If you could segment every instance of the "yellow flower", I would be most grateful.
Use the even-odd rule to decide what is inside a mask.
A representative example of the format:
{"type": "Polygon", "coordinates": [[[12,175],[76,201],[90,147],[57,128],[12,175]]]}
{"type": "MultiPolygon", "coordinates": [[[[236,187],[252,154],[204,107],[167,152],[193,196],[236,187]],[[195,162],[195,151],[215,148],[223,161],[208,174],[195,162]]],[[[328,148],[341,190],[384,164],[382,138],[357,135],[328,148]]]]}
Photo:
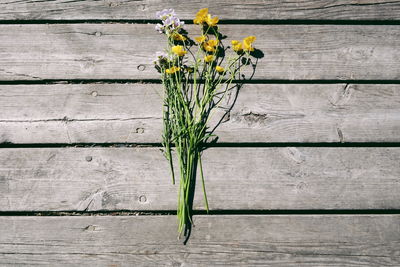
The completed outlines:
{"type": "Polygon", "coordinates": [[[200,9],[196,15],[194,21],[193,19],[194,24],[202,24],[206,20],[208,13],[208,8],[202,8],[204,9],[200,9]]]}
{"type": "Polygon", "coordinates": [[[213,46],[217,46],[219,44],[219,40],[209,40],[208,43],[208,45],[213,46]]]}
{"type": "Polygon", "coordinates": [[[243,39],[243,44],[244,50],[249,51],[254,51],[254,47],[253,49],[252,44],[256,39],[256,37],[254,36],[249,36],[243,39]]]}
{"type": "Polygon", "coordinates": [[[234,46],[232,47],[234,51],[239,52],[242,50],[243,50],[242,43],[237,40],[233,40],[232,39],[231,44],[234,46]]]}
{"type": "Polygon", "coordinates": [[[210,40],[208,41],[204,43],[203,42],[203,46],[204,50],[205,50],[209,52],[214,52],[216,50],[216,46],[220,43],[219,42],[218,40],[210,40]]]}
{"type": "Polygon", "coordinates": [[[177,41],[185,41],[187,38],[184,36],[178,33],[173,33],[172,36],[173,39],[177,41]]]}
{"type": "Polygon", "coordinates": [[[206,36],[202,35],[203,36],[197,37],[194,38],[196,42],[201,43],[205,42],[206,40],[206,36]]]}
{"type": "Polygon", "coordinates": [[[180,67],[179,67],[174,66],[170,68],[165,70],[166,73],[169,74],[174,74],[176,72],[180,71],[180,67]]]}
{"type": "Polygon", "coordinates": [[[216,26],[219,21],[219,18],[217,16],[213,18],[212,19],[210,14],[209,13],[205,19],[205,22],[211,27],[216,26]]]}
{"type": "Polygon", "coordinates": [[[209,52],[214,52],[215,51],[215,47],[211,46],[206,43],[204,43],[203,46],[204,50],[208,51],[209,52]]]}
{"type": "Polygon", "coordinates": [[[208,55],[204,57],[204,61],[208,63],[213,61],[214,60],[214,56],[212,55],[208,55]]]}
{"type": "Polygon", "coordinates": [[[188,52],[184,50],[183,46],[179,45],[175,46],[174,46],[171,48],[172,52],[179,56],[183,56],[188,52]]]}
{"type": "Polygon", "coordinates": [[[217,72],[221,73],[225,71],[225,69],[224,68],[220,66],[216,66],[215,68],[217,72]]]}

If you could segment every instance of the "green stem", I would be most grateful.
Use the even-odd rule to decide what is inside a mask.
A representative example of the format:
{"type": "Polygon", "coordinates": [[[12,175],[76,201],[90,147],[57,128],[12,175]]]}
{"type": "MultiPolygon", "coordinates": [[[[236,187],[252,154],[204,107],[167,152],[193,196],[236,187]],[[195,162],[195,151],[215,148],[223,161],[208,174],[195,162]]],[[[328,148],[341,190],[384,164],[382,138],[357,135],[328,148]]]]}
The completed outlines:
{"type": "Polygon", "coordinates": [[[209,206],[206,191],[204,178],[203,171],[201,156],[201,154],[202,153],[198,152],[198,159],[200,171],[201,176],[202,186],[203,192],[204,202],[206,209],[207,213],[209,213],[209,206]]]}

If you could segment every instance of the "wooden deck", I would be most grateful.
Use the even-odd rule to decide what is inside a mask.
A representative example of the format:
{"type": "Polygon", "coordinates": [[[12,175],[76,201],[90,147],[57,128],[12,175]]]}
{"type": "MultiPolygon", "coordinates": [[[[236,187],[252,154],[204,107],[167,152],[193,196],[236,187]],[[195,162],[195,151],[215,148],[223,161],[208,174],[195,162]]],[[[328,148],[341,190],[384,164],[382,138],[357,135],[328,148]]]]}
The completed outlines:
{"type": "MultiPolygon", "coordinates": [[[[236,0],[192,1],[107,0],[103,1],[35,0],[22,1],[1,0],[0,8],[0,266],[257,266],[400,266],[400,1],[379,0],[265,1],[257,0],[249,2],[236,0]],[[162,121],[160,92],[162,88],[152,64],[155,52],[163,47],[162,36],[154,31],[155,11],[173,7],[182,18],[189,20],[203,6],[222,19],[221,30],[231,38],[241,38],[251,33],[257,36],[256,47],[263,51],[253,81],[244,85],[234,106],[218,129],[219,144],[204,151],[204,167],[211,215],[205,215],[200,187],[193,203],[196,213],[191,237],[185,246],[177,238],[177,220],[173,214],[176,207],[177,186],[171,184],[168,166],[160,151],[162,121]]],[[[189,33],[195,33],[196,27],[188,24],[189,33]]]]}

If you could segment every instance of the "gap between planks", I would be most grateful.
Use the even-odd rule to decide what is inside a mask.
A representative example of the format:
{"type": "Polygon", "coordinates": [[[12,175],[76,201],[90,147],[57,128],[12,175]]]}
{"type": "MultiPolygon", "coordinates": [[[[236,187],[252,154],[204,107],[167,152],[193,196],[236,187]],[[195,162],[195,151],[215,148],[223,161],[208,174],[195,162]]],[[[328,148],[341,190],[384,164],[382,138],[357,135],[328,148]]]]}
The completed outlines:
{"type": "MultiPolygon", "coordinates": [[[[318,215],[389,215],[400,215],[400,209],[375,209],[353,210],[331,210],[327,209],[321,210],[252,210],[249,209],[245,210],[211,210],[208,212],[205,210],[194,210],[192,215],[222,215],[226,216],[245,215],[266,215],[270,216],[281,215],[307,215],[311,216],[318,215]]],[[[0,211],[0,216],[163,216],[176,215],[176,210],[114,210],[110,211],[106,210],[94,211],[80,211],[77,210],[73,211],[33,211],[0,211]]]]}

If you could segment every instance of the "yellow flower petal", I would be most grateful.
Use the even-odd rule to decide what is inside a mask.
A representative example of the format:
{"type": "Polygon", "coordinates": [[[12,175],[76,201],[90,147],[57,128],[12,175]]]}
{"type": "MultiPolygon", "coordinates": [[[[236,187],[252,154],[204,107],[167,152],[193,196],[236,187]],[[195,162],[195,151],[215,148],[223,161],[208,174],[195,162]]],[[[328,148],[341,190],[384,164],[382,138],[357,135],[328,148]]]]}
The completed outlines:
{"type": "Polygon", "coordinates": [[[212,55],[208,55],[204,57],[204,61],[208,63],[213,61],[214,60],[214,56],[212,55]]]}
{"type": "Polygon", "coordinates": [[[205,22],[211,27],[216,26],[219,21],[219,18],[217,17],[212,18],[210,14],[209,13],[205,19],[205,22]]]}
{"type": "Polygon", "coordinates": [[[202,35],[203,36],[197,37],[194,38],[196,42],[201,43],[205,42],[206,40],[206,36],[202,35]]]}
{"type": "Polygon", "coordinates": [[[242,43],[240,41],[236,40],[232,40],[231,43],[233,45],[232,49],[237,52],[238,52],[243,50],[242,43]]]}
{"type": "Polygon", "coordinates": [[[254,51],[254,47],[253,49],[252,44],[256,39],[256,37],[254,36],[249,36],[243,39],[243,49],[247,51],[254,51]]]}
{"type": "Polygon", "coordinates": [[[216,50],[216,46],[220,43],[219,42],[218,40],[208,40],[207,42],[203,43],[203,46],[204,50],[208,51],[209,52],[214,52],[216,50]]]}
{"type": "Polygon", "coordinates": [[[244,38],[243,42],[245,43],[252,44],[256,39],[256,37],[254,36],[249,36],[245,38],[244,38]]]}
{"type": "Polygon", "coordinates": [[[204,50],[208,51],[209,52],[213,52],[217,49],[213,46],[211,46],[206,43],[203,43],[203,46],[204,50]]]}
{"type": "Polygon", "coordinates": [[[244,46],[243,50],[248,51],[254,51],[254,47],[251,46],[253,45],[248,45],[244,44],[244,46]]]}
{"type": "Polygon", "coordinates": [[[238,43],[238,44],[233,46],[233,50],[236,52],[239,52],[243,50],[243,46],[242,43],[238,43]]]}
{"type": "Polygon", "coordinates": [[[219,41],[217,40],[210,40],[206,43],[208,43],[208,45],[213,46],[217,46],[219,43],[219,41]]]}
{"type": "Polygon", "coordinates": [[[233,49],[235,52],[239,52],[243,50],[242,45],[243,44],[238,44],[238,45],[233,47],[233,49]]]}
{"type": "Polygon", "coordinates": [[[208,13],[208,8],[202,8],[204,9],[200,9],[197,13],[194,20],[192,21],[196,24],[202,24],[206,20],[208,13]]]}
{"type": "Polygon", "coordinates": [[[220,66],[216,66],[215,68],[217,72],[221,73],[225,71],[225,69],[224,68],[220,66]]]}
{"type": "Polygon", "coordinates": [[[184,50],[183,46],[179,45],[175,46],[174,45],[171,49],[172,52],[179,56],[183,56],[188,52],[184,50]]]}
{"type": "Polygon", "coordinates": [[[208,8],[202,8],[204,9],[200,9],[196,15],[196,16],[205,17],[208,15],[208,8]]]}
{"type": "Polygon", "coordinates": [[[193,21],[194,24],[201,24],[205,21],[203,20],[205,19],[196,17],[193,21]]]}

